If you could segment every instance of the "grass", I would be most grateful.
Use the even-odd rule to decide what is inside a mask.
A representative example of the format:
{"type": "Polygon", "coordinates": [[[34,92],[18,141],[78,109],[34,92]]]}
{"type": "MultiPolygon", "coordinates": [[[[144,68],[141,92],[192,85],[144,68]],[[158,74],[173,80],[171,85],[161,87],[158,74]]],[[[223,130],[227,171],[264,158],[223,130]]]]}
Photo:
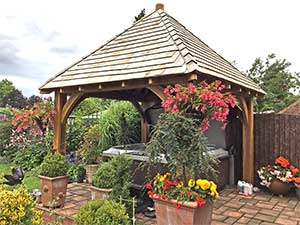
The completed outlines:
{"type": "MultiPolygon", "coordinates": [[[[40,184],[38,176],[32,172],[25,172],[25,177],[23,181],[24,184],[29,191],[31,191],[34,189],[38,189],[40,188],[40,184]]],[[[5,179],[3,177],[4,174],[11,174],[11,169],[14,167],[12,166],[14,165],[10,164],[1,163],[0,166],[0,180],[2,183],[5,179]]]]}

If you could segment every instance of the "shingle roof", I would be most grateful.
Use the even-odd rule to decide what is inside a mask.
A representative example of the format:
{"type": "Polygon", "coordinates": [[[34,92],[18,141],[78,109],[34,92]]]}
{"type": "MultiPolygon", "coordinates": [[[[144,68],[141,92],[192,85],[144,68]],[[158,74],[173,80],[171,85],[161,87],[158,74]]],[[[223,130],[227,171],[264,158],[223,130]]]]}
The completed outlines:
{"type": "Polygon", "coordinates": [[[249,78],[238,70],[173,18],[162,10],[157,10],[139,21],[129,28],[81,60],[49,80],[39,90],[51,89],[77,85],[96,84],[107,82],[163,76],[172,74],[184,74],[196,71],[221,79],[223,79],[246,88],[262,93],[265,92],[249,78]]]}
{"type": "Polygon", "coordinates": [[[298,100],[297,100],[293,103],[278,113],[281,114],[285,114],[296,115],[300,115],[300,99],[298,100]]]}

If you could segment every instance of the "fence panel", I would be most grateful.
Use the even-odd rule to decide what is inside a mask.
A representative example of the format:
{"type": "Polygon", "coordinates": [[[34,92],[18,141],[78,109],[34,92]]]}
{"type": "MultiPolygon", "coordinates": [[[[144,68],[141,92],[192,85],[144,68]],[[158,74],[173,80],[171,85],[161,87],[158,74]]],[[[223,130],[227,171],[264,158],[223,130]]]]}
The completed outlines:
{"type": "MultiPolygon", "coordinates": [[[[288,158],[292,164],[296,166],[300,166],[300,115],[274,114],[256,114],[254,118],[254,136],[255,144],[254,142],[255,152],[255,167],[256,171],[258,168],[267,164],[272,164],[277,156],[281,155],[288,158]]],[[[258,177],[256,177],[256,182],[258,182],[258,177]]]]}

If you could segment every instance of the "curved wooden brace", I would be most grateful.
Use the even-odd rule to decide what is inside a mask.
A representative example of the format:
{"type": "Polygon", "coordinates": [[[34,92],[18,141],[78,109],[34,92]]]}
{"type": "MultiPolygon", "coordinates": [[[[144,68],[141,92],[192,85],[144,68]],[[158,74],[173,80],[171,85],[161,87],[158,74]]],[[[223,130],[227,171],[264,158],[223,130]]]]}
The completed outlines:
{"type": "Polygon", "coordinates": [[[243,117],[243,121],[241,122],[245,122],[248,123],[249,120],[248,115],[248,111],[249,111],[246,100],[245,98],[241,96],[237,96],[237,98],[241,104],[241,106],[239,106],[239,109],[241,110],[243,117]]]}
{"type": "Polygon", "coordinates": [[[75,94],[72,94],[65,104],[62,111],[61,123],[64,124],[66,124],[68,118],[73,109],[83,100],[86,98],[83,93],[79,93],[75,94]]]}
{"type": "Polygon", "coordinates": [[[148,89],[152,92],[162,100],[165,100],[166,98],[164,93],[164,89],[160,86],[150,86],[146,88],[148,89]]]}

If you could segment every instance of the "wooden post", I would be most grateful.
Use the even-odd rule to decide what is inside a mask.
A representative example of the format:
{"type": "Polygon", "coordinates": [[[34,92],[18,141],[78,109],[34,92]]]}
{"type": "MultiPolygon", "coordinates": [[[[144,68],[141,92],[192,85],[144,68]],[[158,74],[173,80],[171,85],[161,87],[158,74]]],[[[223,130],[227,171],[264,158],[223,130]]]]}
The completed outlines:
{"type": "Polygon", "coordinates": [[[246,104],[243,106],[244,116],[245,117],[243,121],[243,180],[247,182],[253,183],[254,181],[254,114],[253,116],[254,109],[253,100],[254,99],[250,98],[244,101],[246,104]]]}
{"type": "Polygon", "coordinates": [[[66,154],[66,124],[64,123],[62,123],[62,114],[63,108],[66,102],[67,98],[66,94],[60,93],[59,89],[58,91],[57,89],[55,92],[55,108],[56,112],[54,124],[54,138],[53,147],[54,151],[58,152],[62,154],[66,154]]]}
{"type": "Polygon", "coordinates": [[[148,127],[148,123],[145,118],[142,117],[141,120],[141,142],[143,143],[147,143],[148,139],[149,128],[148,127]]]}

